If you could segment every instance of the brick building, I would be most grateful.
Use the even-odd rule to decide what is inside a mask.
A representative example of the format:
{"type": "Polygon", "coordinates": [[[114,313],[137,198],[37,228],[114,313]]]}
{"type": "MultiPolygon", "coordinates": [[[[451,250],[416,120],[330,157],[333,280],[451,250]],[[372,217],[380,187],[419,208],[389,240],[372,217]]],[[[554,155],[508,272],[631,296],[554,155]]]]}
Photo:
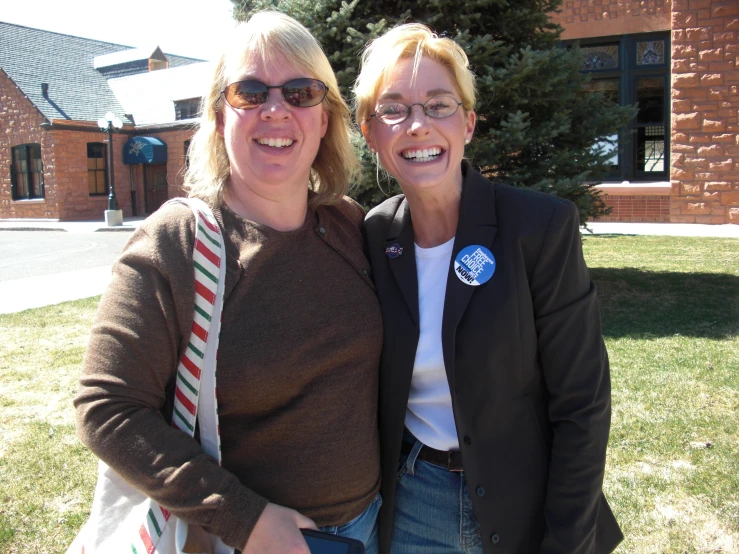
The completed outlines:
{"type": "MultiPolygon", "coordinates": [[[[188,142],[197,113],[201,82],[205,84],[210,65],[192,59],[164,54],[159,48],[137,49],[0,22],[0,218],[102,219],[108,196],[108,139],[95,122],[109,110],[123,120],[125,126],[113,135],[115,190],[124,215],[152,213],[166,198],[179,195],[188,142]],[[138,152],[137,137],[159,152],[153,159],[131,158],[131,150],[138,152]]],[[[590,90],[598,91],[623,104],[639,103],[640,111],[632,127],[620,131],[610,176],[600,187],[613,210],[605,221],[739,223],[739,0],[565,0],[560,12],[551,16],[565,28],[564,41],[578,41],[587,54],[582,68],[591,74],[590,90]]]]}
{"type": "Polygon", "coordinates": [[[625,105],[639,102],[640,110],[633,127],[619,134],[620,152],[614,156],[613,172],[607,182],[600,186],[614,211],[604,220],[704,223],[739,223],[739,0],[565,0],[561,11],[552,17],[565,28],[564,41],[578,41],[587,54],[582,69],[592,74],[591,89],[601,91],[625,105]]]}
{"type": "Polygon", "coordinates": [[[192,135],[200,93],[199,87],[205,80],[210,65],[199,60],[166,54],[155,46],[139,49],[0,22],[0,218],[46,218],[63,220],[102,219],[110,189],[108,168],[110,147],[113,153],[114,189],[124,216],[151,213],[168,198],[180,194],[187,142],[192,135]],[[96,122],[108,112],[115,114],[125,124],[111,136],[113,144],[109,144],[108,133],[100,130],[96,122]]]}

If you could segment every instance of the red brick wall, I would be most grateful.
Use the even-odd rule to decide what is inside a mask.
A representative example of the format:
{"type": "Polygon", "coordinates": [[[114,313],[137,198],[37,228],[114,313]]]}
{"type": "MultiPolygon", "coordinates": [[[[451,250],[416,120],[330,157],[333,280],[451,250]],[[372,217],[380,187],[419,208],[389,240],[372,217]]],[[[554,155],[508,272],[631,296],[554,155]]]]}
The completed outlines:
{"type": "Polygon", "coordinates": [[[583,38],[670,30],[671,0],[565,0],[560,12],[552,15],[553,21],[562,25],[565,29],[561,39],[565,40],[583,38]]]}
{"type": "Polygon", "coordinates": [[[184,181],[184,169],[185,165],[184,142],[190,139],[194,133],[194,129],[183,129],[156,133],[155,136],[167,144],[168,157],[167,170],[167,176],[169,192],[169,198],[185,195],[181,187],[184,181]]]}
{"type": "MultiPolygon", "coordinates": [[[[562,11],[553,15],[553,20],[566,27],[562,39],[586,38],[664,30],[672,30],[672,68],[671,171],[670,222],[739,223],[739,65],[739,0],[565,0],[562,11]]],[[[644,200],[628,202],[611,198],[615,209],[609,220],[617,213],[623,218],[634,218],[636,214],[628,215],[627,206],[643,208],[644,200]]]]}
{"type": "MultiPolygon", "coordinates": [[[[87,144],[91,142],[102,142],[108,144],[108,133],[98,130],[96,125],[84,130],[54,130],[57,190],[57,195],[59,206],[59,219],[64,220],[104,220],[104,212],[108,206],[108,195],[89,195],[87,161],[87,144]]],[[[119,206],[125,216],[131,216],[129,171],[123,163],[123,146],[128,139],[128,135],[113,133],[113,152],[115,175],[114,188],[119,206]]]]}
{"type": "Polygon", "coordinates": [[[608,216],[599,217],[597,221],[610,222],[670,222],[670,199],[669,195],[603,195],[603,199],[607,205],[613,209],[608,216]]]}
{"type": "Polygon", "coordinates": [[[739,223],[739,68],[736,63],[739,53],[739,1],[733,0],[719,2],[710,0],[674,0],[672,30],[672,161],[671,183],[672,187],[671,222],[720,223],[739,223]]]}
{"type": "Polygon", "coordinates": [[[42,115],[8,76],[0,69],[0,145],[0,218],[58,218],[53,149],[53,138],[51,133],[40,128],[40,124],[46,121],[42,115]],[[36,142],[41,145],[41,153],[44,170],[45,197],[41,199],[25,200],[12,200],[11,191],[11,173],[12,147],[36,142]]]}
{"type": "MultiPolygon", "coordinates": [[[[108,202],[108,196],[89,196],[87,181],[86,150],[88,142],[108,142],[108,134],[94,130],[88,132],[70,131],[55,131],[57,148],[57,174],[60,202],[60,218],[64,220],[103,219],[108,202]]],[[[131,217],[133,213],[131,201],[131,182],[135,183],[137,216],[145,215],[145,198],[143,164],[129,165],[123,164],[123,151],[125,143],[132,137],[127,134],[113,134],[113,142],[116,197],[125,217],[131,217]]],[[[169,198],[183,195],[184,141],[189,139],[195,131],[190,129],[148,133],[145,135],[158,138],[167,144],[167,177],[169,198]]]]}

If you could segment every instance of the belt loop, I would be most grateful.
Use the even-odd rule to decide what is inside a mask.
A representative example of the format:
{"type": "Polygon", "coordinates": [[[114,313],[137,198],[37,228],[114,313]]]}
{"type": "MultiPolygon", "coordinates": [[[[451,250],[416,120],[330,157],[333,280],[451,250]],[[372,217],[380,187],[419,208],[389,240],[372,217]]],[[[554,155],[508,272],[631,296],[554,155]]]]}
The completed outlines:
{"type": "Polygon", "coordinates": [[[415,443],[408,456],[406,462],[406,469],[408,475],[413,476],[414,472],[415,464],[418,456],[421,450],[424,445],[420,440],[416,439],[415,443]]]}

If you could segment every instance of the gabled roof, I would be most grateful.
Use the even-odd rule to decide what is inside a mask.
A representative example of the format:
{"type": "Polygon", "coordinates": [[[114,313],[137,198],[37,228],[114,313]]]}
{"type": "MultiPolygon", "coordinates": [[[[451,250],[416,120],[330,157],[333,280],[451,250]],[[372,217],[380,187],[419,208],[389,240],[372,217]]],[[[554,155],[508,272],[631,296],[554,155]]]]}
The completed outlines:
{"type": "MultiPolygon", "coordinates": [[[[123,51],[136,50],[131,47],[0,22],[0,66],[43,114],[49,120],[63,119],[85,121],[96,121],[109,110],[125,121],[124,110],[102,74],[93,67],[94,57],[123,51]],[[42,83],[48,83],[48,94],[42,93],[42,83]]],[[[167,55],[171,67],[202,61],[191,58],[167,55]]]]}
{"type": "Polygon", "coordinates": [[[125,112],[133,115],[136,125],[145,125],[174,122],[176,118],[174,101],[199,98],[205,94],[215,63],[203,62],[180,67],[112,79],[107,82],[123,106],[125,112]]]}
{"type": "Polygon", "coordinates": [[[119,51],[110,54],[106,54],[94,57],[93,62],[93,68],[98,69],[113,66],[129,62],[143,60],[147,60],[154,55],[161,55],[161,51],[158,46],[151,46],[153,47],[137,48],[119,51]]]}

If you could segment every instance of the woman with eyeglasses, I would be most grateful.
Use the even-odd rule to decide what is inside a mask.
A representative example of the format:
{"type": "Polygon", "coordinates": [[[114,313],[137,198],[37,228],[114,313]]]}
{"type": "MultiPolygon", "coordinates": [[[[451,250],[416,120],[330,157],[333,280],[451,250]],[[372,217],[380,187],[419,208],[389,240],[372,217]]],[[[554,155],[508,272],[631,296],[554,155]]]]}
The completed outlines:
{"type": "Polygon", "coordinates": [[[317,528],[364,541],[368,553],[377,552],[375,522],[380,503],[379,443],[377,429],[377,374],[382,339],[381,316],[363,247],[361,207],[344,195],[358,165],[349,137],[350,116],[329,63],[317,42],[303,26],[283,14],[264,12],[241,24],[218,63],[202,105],[202,117],[191,145],[186,187],[190,195],[208,201],[224,233],[227,258],[225,297],[217,365],[219,417],[223,467],[203,453],[198,442],[171,426],[173,379],[192,324],[194,282],[192,254],[195,221],[188,206],[168,205],[150,217],[133,235],[113,271],[113,281],[101,301],[84,364],[80,390],[75,400],[80,438],[97,456],[170,512],[220,538],[225,544],[249,554],[310,553],[299,528],[317,528]]]}
{"type": "Polygon", "coordinates": [[[396,178],[403,193],[372,209],[365,221],[367,246],[383,314],[384,342],[380,375],[380,428],[383,506],[379,517],[380,551],[393,554],[500,553],[544,553],[577,554],[611,552],[623,537],[602,492],[610,419],[609,363],[602,338],[597,295],[582,256],[577,209],[573,203],[553,196],[491,183],[464,160],[465,145],[471,141],[476,126],[474,78],[462,47],[419,24],[405,24],[390,31],[367,46],[356,86],[356,115],[366,141],[386,171],[396,178]]]}

